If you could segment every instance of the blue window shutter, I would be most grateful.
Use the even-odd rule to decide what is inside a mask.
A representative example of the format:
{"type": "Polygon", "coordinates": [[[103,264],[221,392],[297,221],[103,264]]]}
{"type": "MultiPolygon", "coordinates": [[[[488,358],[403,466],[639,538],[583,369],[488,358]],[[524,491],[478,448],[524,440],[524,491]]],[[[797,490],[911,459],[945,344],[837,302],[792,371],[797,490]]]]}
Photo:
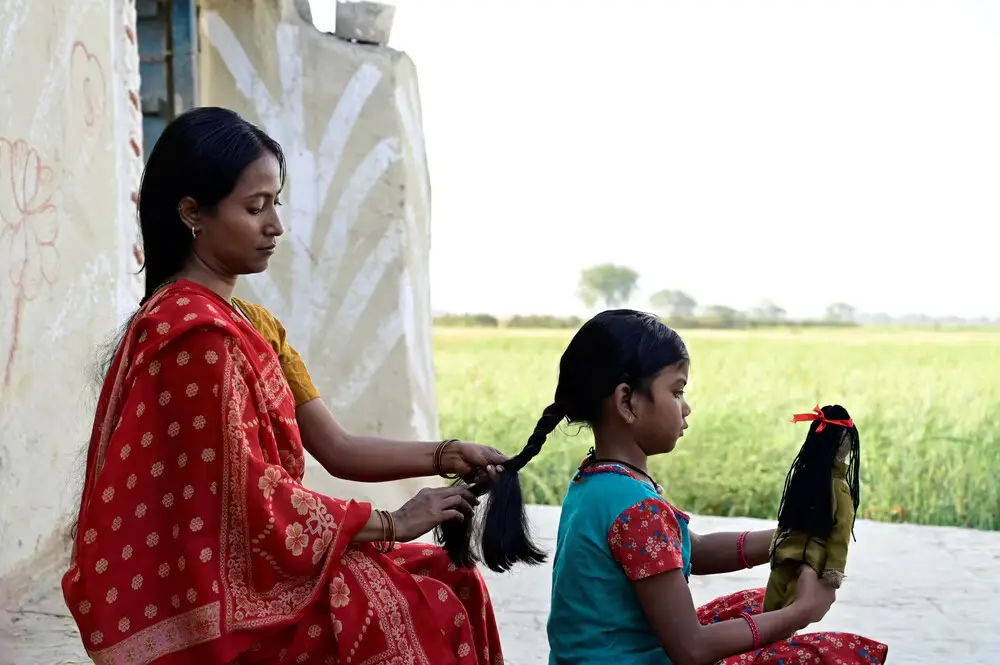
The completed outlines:
{"type": "Polygon", "coordinates": [[[137,35],[140,63],[140,87],[143,118],[143,155],[148,155],[167,123],[179,114],[197,105],[197,58],[198,52],[197,9],[195,0],[137,0],[137,35]]]}

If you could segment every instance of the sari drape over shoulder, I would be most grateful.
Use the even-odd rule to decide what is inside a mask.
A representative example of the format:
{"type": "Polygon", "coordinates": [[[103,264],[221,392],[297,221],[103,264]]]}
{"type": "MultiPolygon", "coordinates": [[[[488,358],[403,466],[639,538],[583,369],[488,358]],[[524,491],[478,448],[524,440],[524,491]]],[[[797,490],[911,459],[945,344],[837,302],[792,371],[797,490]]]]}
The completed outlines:
{"type": "Polygon", "coordinates": [[[162,289],[140,309],[127,330],[101,392],[88,453],[85,485],[71,564],[63,580],[64,595],[90,656],[97,664],[250,663],[503,663],[493,613],[480,573],[453,567],[441,549],[417,544],[401,546],[384,556],[371,545],[350,543],[371,516],[370,504],[330,498],[303,487],[304,454],[295,417],[295,402],[274,350],[226,301],[204,288],[183,280],[162,289]]]}

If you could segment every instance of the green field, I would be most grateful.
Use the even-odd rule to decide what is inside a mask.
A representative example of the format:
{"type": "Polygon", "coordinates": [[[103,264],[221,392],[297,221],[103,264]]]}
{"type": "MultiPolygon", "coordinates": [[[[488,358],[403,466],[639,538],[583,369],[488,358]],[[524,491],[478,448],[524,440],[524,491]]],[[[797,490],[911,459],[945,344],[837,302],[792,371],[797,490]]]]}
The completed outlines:
{"type": "MultiPolygon", "coordinates": [[[[982,331],[951,332],[856,328],[843,330],[693,331],[682,333],[692,355],[689,429],[673,453],[652,459],[651,471],[678,507],[699,514],[775,517],[784,477],[806,433],[806,425],[791,425],[791,413],[808,411],[817,404],[839,403],[847,407],[858,424],[862,445],[862,514],[869,519],[1000,529],[1000,332],[982,331]]],[[[434,340],[441,433],[494,446],[512,454],[520,450],[555,390],[559,357],[570,339],[571,331],[524,331],[497,329],[437,329],[434,340]]],[[[529,502],[559,504],[567,483],[592,442],[589,432],[564,424],[521,474],[529,502]]]]}

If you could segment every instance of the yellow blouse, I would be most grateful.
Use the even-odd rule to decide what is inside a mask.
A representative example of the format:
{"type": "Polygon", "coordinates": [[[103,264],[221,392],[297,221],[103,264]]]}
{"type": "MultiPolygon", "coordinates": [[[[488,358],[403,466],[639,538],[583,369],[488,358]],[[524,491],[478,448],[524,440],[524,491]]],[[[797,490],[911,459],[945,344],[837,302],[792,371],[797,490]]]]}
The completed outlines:
{"type": "Polygon", "coordinates": [[[283,373],[290,387],[297,407],[320,396],[319,392],[313,383],[304,362],[298,352],[288,343],[285,330],[278,319],[265,308],[257,304],[245,301],[234,297],[232,300],[260,334],[273,348],[279,359],[283,373]]]}

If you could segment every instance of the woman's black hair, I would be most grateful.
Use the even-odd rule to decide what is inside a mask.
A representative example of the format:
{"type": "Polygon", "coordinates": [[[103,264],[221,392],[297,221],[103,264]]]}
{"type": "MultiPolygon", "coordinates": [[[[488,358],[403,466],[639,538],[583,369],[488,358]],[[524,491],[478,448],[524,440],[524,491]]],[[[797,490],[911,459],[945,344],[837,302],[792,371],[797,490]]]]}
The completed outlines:
{"type": "MultiPolygon", "coordinates": [[[[246,168],[268,153],[278,161],[281,183],[285,180],[286,162],[281,146],[264,131],[232,110],[218,107],[199,107],[182,113],[167,125],[148,156],[141,181],[137,213],[141,230],[144,260],[145,286],[140,306],[183,268],[193,249],[193,234],[180,218],[179,205],[183,198],[192,197],[203,210],[211,211],[232,192],[246,168]]],[[[95,377],[100,382],[105,381],[118,349],[135,314],[134,312],[107,341],[100,345],[95,377]]]]}
{"type": "MultiPolygon", "coordinates": [[[[829,536],[834,525],[832,486],[832,473],[837,456],[846,435],[849,448],[847,480],[854,508],[855,516],[860,502],[860,441],[857,428],[814,421],[787,475],[778,513],[778,528],[781,533],[802,532],[812,537],[825,538],[829,536]]],[[[823,406],[824,417],[830,420],[850,420],[850,416],[845,408],[839,405],[823,406]]]]}
{"type": "Polygon", "coordinates": [[[232,192],[245,168],[268,153],[278,160],[282,184],[285,177],[285,159],[281,146],[265,132],[232,110],[216,107],[200,107],[185,112],[168,124],[149,155],[142,178],[139,196],[138,213],[143,242],[145,281],[144,303],[161,286],[180,271],[189,257],[193,246],[192,232],[181,220],[178,207],[182,198],[191,197],[202,208],[212,212],[218,203],[232,192]]]}
{"type": "MultiPolygon", "coordinates": [[[[180,218],[179,205],[183,198],[192,197],[203,210],[211,211],[232,192],[246,167],[269,153],[278,161],[281,183],[285,180],[286,162],[281,146],[264,131],[232,110],[219,107],[198,107],[182,113],[167,125],[149,154],[141,180],[137,213],[141,230],[144,262],[140,270],[145,273],[145,287],[140,306],[183,268],[193,249],[193,234],[180,218]]],[[[103,382],[134,313],[101,348],[97,372],[97,379],[103,382]]]]}
{"type": "Polygon", "coordinates": [[[455,564],[467,567],[475,564],[478,559],[471,546],[474,532],[479,536],[482,561],[493,571],[505,572],[518,563],[539,564],[547,557],[533,542],[529,532],[518,472],[539,453],[547,437],[564,419],[569,422],[594,426],[600,423],[605,400],[612,395],[620,384],[625,383],[635,392],[651,398],[650,385],[654,377],[666,367],[688,361],[689,355],[680,336],[651,314],[625,309],[603,311],[584,324],[570,342],[560,360],[558,381],[552,405],[545,408],[523,450],[504,464],[504,471],[494,484],[484,477],[470,485],[470,489],[477,497],[488,493],[483,521],[444,522],[435,533],[455,564]]]}

